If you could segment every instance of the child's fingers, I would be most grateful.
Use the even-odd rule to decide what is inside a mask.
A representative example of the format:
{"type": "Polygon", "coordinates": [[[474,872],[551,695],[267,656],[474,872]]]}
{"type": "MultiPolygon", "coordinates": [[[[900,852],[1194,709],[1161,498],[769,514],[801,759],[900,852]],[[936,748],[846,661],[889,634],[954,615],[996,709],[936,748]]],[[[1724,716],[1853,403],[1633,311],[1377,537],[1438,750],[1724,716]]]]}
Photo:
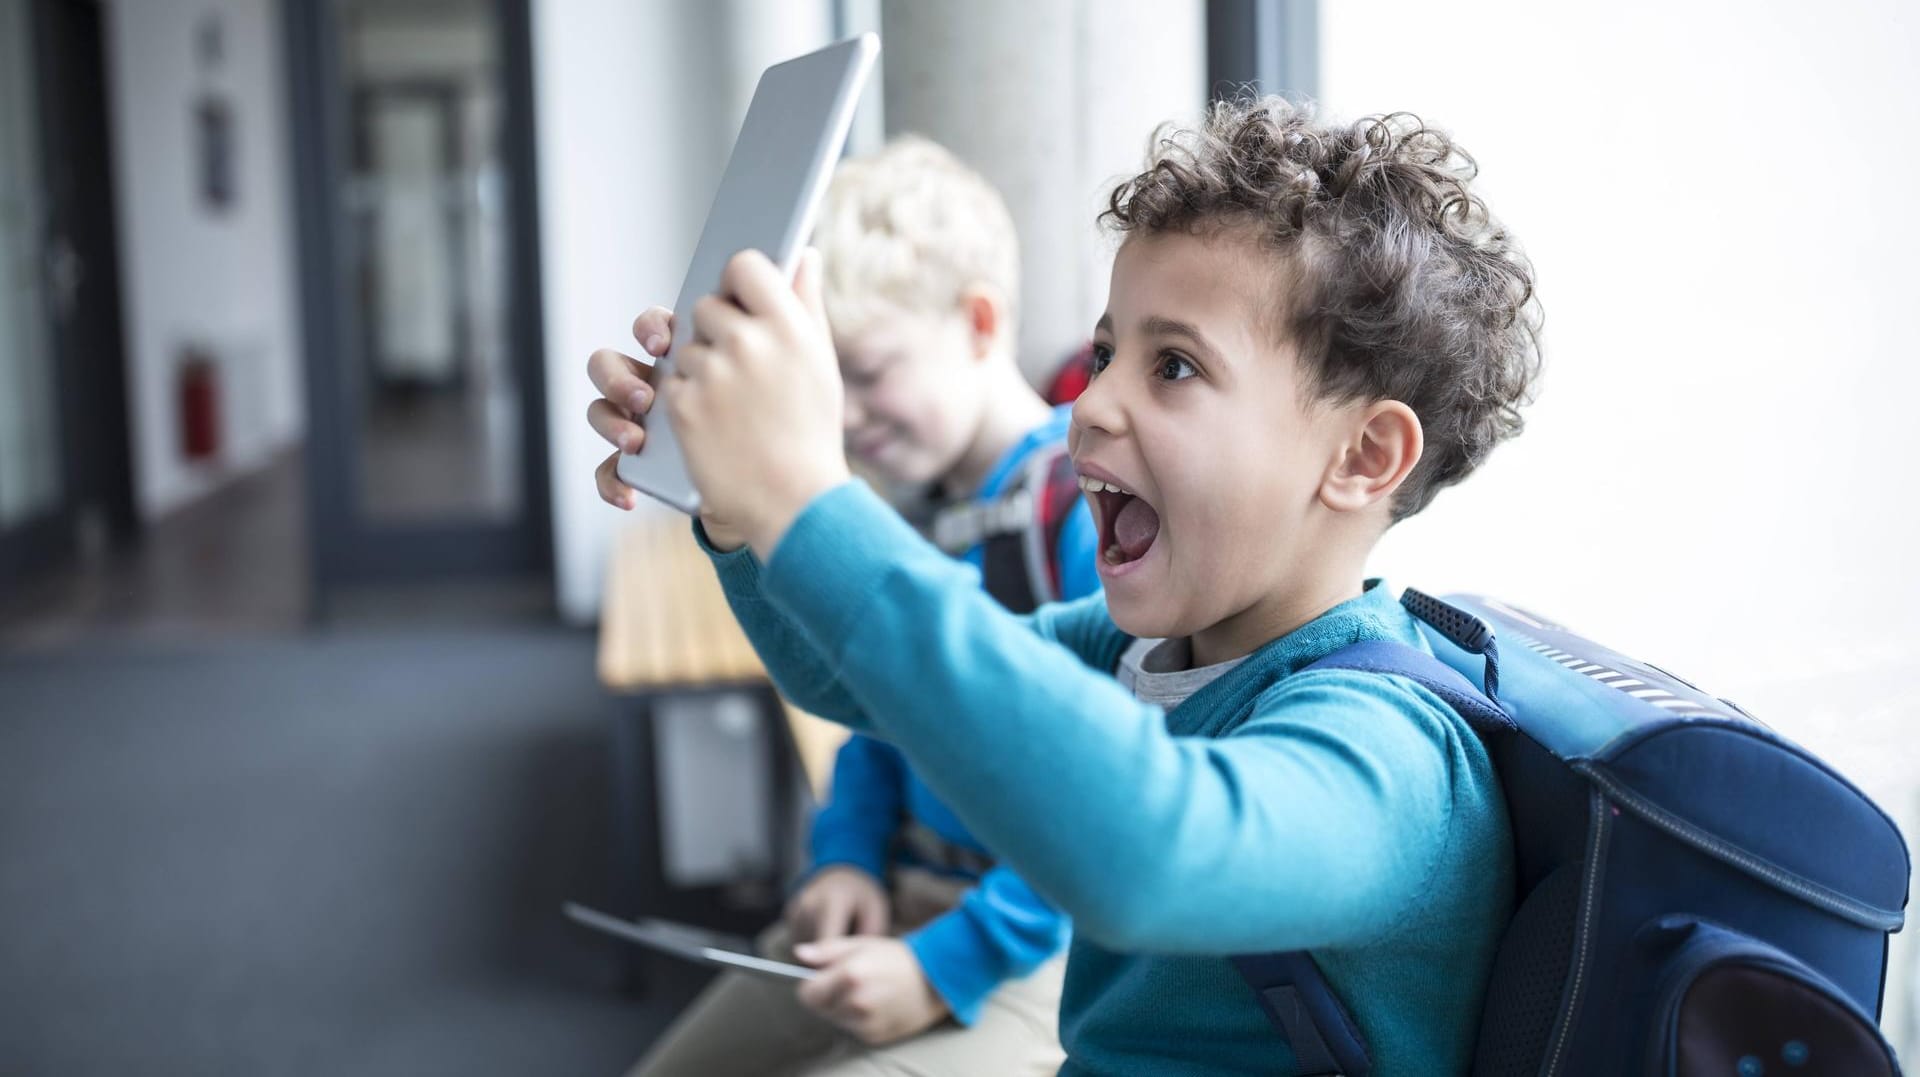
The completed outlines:
{"type": "MultiPolygon", "coordinates": [[[[785,277],[764,254],[756,250],[744,250],[730,258],[722,277],[720,293],[733,298],[747,313],[757,317],[800,313],[799,302],[785,277]]],[[[705,330],[696,323],[696,329],[705,330]]]]}
{"type": "Polygon", "coordinates": [[[813,942],[820,937],[821,909],[817,896],[810,896],[797,904],[789,920],[789,925],[793,943],[799,945],[813,942]]]}
{"type": "Polygon", "coordinates": [[[746,345],[751,337],[758,332],[751,317],[731,301],[718,295],[708,295],[697,301],[694,310],[693,341],[700,345],[724,348],[738,348],[746,345]]]}
{"type": "Polygon", "coordinates": [[[796,944],[808,942],[813,938],[813,923],[810,903],[800,897],[790,903],[784,915],[791,941],[796,944]]]}
{"type": "Polygon", "coordinates": [[[657,358],[665,353],[671,342],[674,326],[674,320],[672,312],[663,307],[655,306],[643,311],[635,320],[632,327],[633,336],[648,354],[657,358]]]}
{"type": "Polygon", "coordinates": [[[691,380],[698,380],[706,374],[713,355],[713,347],[693,340],[683,345],[676,354],[676,367],[675,374],[679,377],[691,380]]]}
{"type": "Polygon", "coordinates": [[[637,494],[617,477],[616,469],[620,454],[616,453],[601,463],[595,472],[596,484],[599,494],[604,501],[622,510],[631,510],[637,504],[637,494]]]}
{"type": "Polygon", "coordinates": [[[888,930],[889,911],[885,898],[874,895],[863,901],[855,908],[854,923],[851,929],[854,934],[866,936],[885,936],[888,930]]]}
{"type": "Polygon", "coordinates": [[[834,965],[860,949],[868,940],[855,936],[842,936],[829,939],[821,939],[794,947],[795,954],[803,963],[818,968],[834,965]]]}
{"type": "Polygon", "coordinates": [[[800,1002],[808,1008],[824,1015],[831,1015],[839,1009],[854,987],[853,978],[843,970],[828,969],[799,985],[797,993],[800,1002]]]}
{"type": "Polygon", "coordinates": [[[622,452],[630,454],[638,452],[645,439],[645,430],[630,418],[630,413],[604,399],[597,399],[590,403],[587,414],[589,425],[607,441],[622,452]]]}
{"type": "Polygon", "coordinates": [[[835,891],[829,891],[823,898],[817,914],[815,939],[821,941],[841,938],[848,935],[853,913],[851,905],[845,895],[835,891]]]}
{"type": "Polygon", "coordinates": [[[820,251],[813,247],[808,247],[802,253],[794,280],[794,292],[809,315],[822,326],[828,325],[824,306],[823,287],[823,263],[820,251]]]}
{"type": "Polygon", "coordinates": [[[651,405],[654,394],[652,369],[617,351],[610,349],[601,349],[594,352],[589,359],[588,372],[591,382],[604,398],[636,414],[644,413],[651,405]]]}
{"type": "Polygon", "coordinates": [[[835,1004],[824,1012],[827,1018],[847,1032],[872,1045],[877,1044],[876,1033],[872,1027],[873,1007],[863,996],[856,985],[854,989],[843,993],[835,1004]]]}
{"type": "Polygon", "coordinates": [[[830,1014],[845,1003],[847,997],[858,984],[845,960],[859,949],[858,941],[850,936],[798,945],[794,948],[795,956],[801,961],[820,970],[818,974],[800,985],[800,998],[803,1003],[823,1014],[830,1014]]]}

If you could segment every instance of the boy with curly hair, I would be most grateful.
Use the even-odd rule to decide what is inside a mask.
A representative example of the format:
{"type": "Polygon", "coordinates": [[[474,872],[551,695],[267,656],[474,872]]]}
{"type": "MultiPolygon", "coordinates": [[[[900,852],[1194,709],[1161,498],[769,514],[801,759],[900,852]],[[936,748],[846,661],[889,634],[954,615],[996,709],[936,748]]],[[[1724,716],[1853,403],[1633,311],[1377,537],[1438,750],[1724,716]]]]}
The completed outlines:
{"type": "MultiPolygon", "coordinates": [[[[1479,465],[1496,443],[1515,434],[1539,366],[1531,267],[1470,186],[1474,165],[1450,138],[1403,113],[1335,126],[1269,98],[1218,104],[1200,128],[1161,134],[1145,171],[1119,186],[1104,217],[1120,234],[1107,309],[1095,327],[1097,375],[1073,408],[1072,453],[1101,533],[1103,595],[1014,618],[981,596],[967,578],[848,477],[837,439],[837,366],[818,316],[818,268],[808,263],[792,284],[756,253],[734,259],[721,292],[696,308],[698,338],[662,391],[705,499],[701,524],[735,611],[779,683],[803,707],[889,739],[970,827],[1076,921],[1060,1015],[1067,1073],[1295,1073],[1295,1061],[1227,955],[1306,950],[1349,1010],[1382,1077],[1466,1072],[1488,970],[1512,903],[1513,867],[1504,802],[1487,754],[1467,723],[1436,695],[1398,676],[1307,666],[1358,641],[1385,640],[1425,649],[1423,633],[1364,564],[1381,535],[1479,465]]],[[[592,371],[609,404],[636,418],[652,402],[637,364],[601,359],[592,371]]],[[[859,1004],[825,978],[803,989],[827,1007],[859,1004]]],[[[619,505],[630,497],[602,468],[602,495],[619,505]]],[[[643,336],[669,315],[643,315],[643,336]]]]}

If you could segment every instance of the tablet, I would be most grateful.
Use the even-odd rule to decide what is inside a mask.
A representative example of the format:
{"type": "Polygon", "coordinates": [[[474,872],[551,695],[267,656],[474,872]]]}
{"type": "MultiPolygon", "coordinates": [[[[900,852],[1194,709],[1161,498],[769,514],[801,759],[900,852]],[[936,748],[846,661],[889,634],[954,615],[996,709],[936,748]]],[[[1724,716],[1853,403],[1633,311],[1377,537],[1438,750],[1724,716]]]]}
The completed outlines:
{"type": "Polygon", "coordinates": [[[668,954],[699,963],[778,978],[796,980],[812,979],[817,970],[804,966],[765,958],[754,954],[751,941],[685,925],[650,919],[627,921],[569,901],[562,907],[565,914],[577,923],[668,954]]]}
{"type": "MultiPolygon", "coordinates": [[[[858,98],[880,48],[877,35],[867,33],[768,68],[759,80],[674,308],[675,328],[669,351],[654,364],[659,376],[671,375],[674,353],[693,337],[692,305],[717,289],[727,261],[739,251],[757,248],[791,277],[851,124],[858,98]]],[[[622,454],[617,465],[618,478],[644,493],[692,515],[700,504],[665,407],[647,414],[645,447],[639,454],[622,454]]]]}

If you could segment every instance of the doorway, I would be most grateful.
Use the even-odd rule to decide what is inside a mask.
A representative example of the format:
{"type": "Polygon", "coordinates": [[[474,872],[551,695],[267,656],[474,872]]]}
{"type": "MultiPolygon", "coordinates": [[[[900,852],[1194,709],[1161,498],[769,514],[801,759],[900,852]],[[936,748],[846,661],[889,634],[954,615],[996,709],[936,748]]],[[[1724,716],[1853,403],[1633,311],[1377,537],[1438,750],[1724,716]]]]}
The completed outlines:
{"type": "Polygon", "coordinates": [[[98,552],[132,534],[135,521],[107,106],[102,13],[97,0],[0,0],[0,586],[15,584],[83,552],[98,552]]]}
{"type": "Polygon", "coordinates": [[[357,585],[481,578],[548,578],[551,566],[532,147],[529,15],[526,0],[287,0],[287,16],[309,391],[308,473],[315,602],[324,613],[330,596],[357,585]]]}

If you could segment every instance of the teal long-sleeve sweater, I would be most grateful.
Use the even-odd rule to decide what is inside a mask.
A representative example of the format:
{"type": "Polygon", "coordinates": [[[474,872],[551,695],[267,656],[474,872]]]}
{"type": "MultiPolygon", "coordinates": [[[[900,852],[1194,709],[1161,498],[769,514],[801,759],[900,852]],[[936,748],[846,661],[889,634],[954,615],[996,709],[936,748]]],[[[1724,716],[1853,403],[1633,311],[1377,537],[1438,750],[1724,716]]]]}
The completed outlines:
{"type": "MultiPolygon", "coordinates": [[[[1068,920],[1004,864],[982,872],[956,906],[903,936],[926,978],[960,1024],[971,1025],[979,1018],[988,997],[1007,979],[1027,976],[1061,950],[1069,937],[1068,920]]],[[[884,881],[896,855],[893,844],[903,818],[912,818],[952,845],[992,857],[914,773],[897,748],[871,737],[855,735],[841,748],[833,764],[831,793],[813,822],[811,844],[815,870],[829,864],[853,865],[884,881]]],[[[976,505],[1003,497],[1042,453],[1065,447],[1071,408],[1063,404],[1001,456],[974,496],[976,505]]],[[[1061,592],[1067,598],[1079,598],[1100,588],[1095,563],[1098,541],[1086,504],[1076,501],[1061,527],[1054,553],[1061,592]]],[[[984,565],[985,544],[980,542],[961,555],[977,569],[984,565]]]]}
{"type": "Polygon", "coordinates": [[[970,570],[931,548],[865,487],[847,483],[817,497],[795,521],[764,567],[748,550],[714,556],[728,600],[778,685],[800,707],[896,743],[926,782],[984,842],[1076,921],[1060,1017],[1067,1073],[1228,1074],[1293,1071],[1291,1056],[1223,955],[1309,949],[1368,1041],[1379,1077],[1465,1073],[1481,997],[1514,886],[1504,805],[1489,760],[1469,727],[1437,697],[1399,677],[1302,667],[1353,642],[1382,638],[1425,647],[1415,624],[1379,585],[1272,643],[1168,713],[1137,701],[1109,675],[1129,638],[1112,623],[1099,596],[1015,617],[984,596],[970,570]]]}

